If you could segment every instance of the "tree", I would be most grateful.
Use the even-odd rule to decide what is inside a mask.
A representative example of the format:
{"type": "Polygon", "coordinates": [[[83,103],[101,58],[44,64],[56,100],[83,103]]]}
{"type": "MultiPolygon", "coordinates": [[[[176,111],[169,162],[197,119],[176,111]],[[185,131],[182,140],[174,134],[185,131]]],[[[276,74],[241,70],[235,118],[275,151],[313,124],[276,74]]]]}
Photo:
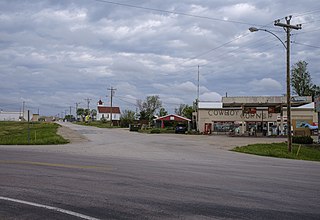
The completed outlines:
{"type": "Polygon", "coordinates": [[[311,89],[311,94],[313,98],[317,95],[319,95],[320,93],[320,86],[314,85],[313,85],[311,89]]]}
{"type": "Polygon", "coordinates": [[[175,108],[175,114],[178,115],[182,116],[183,110],[186,106],[185,104],[180,104],[178,108],[175,108]]]}
{"type": "Polygon", "coordinates": [[[135,120],[135,112],[130,110],[124,110],[121,115],[120,120],[120,126],[123,127],[129,127],[129,125],[133,123],[135,120]]]}
{"type": "Polygon", "coordinates": [[[81,116],[82,120],[83,122],[84,120],[84,115],[85,117],[84,112],[86,111],[82,108],[78,108],[76,114],[78,115],[76,116],[81,116]]]}
{"type": "Polygon", "coordinates": [[[179,104],[181,105],[177,108],[175,108],[175,114],[191,119],[192,119],[192,114],[194,111],[194,110],[193,106],[190,106],[186,104],[179,104]]]}
{"type": "Polygon", "coordinates": [[[91,111],[91,115],[93,120],[96,119],[97,114],[97,110],[96,109],[92,109],[91,111]]]}
{"type": "Polygon", "coordinates": [[[300,61],[298,62],[292,66],[291,75],[291,84],[294,93],[300,96],[310,96],[314,97],[316,94],[320,93],[320,87],[315,85],[312,83],[312,79],[310,74],[307,70],[307,65],[309,64],[305,61],[300,61]]]}
{"type": "Polygon", "coordinates": [[[85,109],[84,111],[84,115],[87,116],[89,115],[89,117],[91,112],[90,109],[85,109]]]}
{"type": "Polygon", "coordinates": [[[137,101],[137,105],[140,111],[140,120],[145,119],[151,121],[153,118],[156,110],[162,107],[162,103],[158,95],[154,95],[156,96],[147,96],[145,101],[139,100],[137,101]]]}
{"type": "Polygon", "coordinates": [[[183,116],[189,119],[192,119],[192,115],[194,111],[194,110],[193,106],[186,105],[184,109],[183,108],[182,116],[183,116]]]}
{"type": "Polygon", "coordinates": [[[159,115],[160,117],[165,116],[169,113],[164,109],[166,108],[161,107],[159,111],[159,115]]]}
{"type": "Polygon", "coordinates": [[[65,115],[65,120],[66,120],[70,122],[74,121],[74,116],[72,115],[65,115]]]}

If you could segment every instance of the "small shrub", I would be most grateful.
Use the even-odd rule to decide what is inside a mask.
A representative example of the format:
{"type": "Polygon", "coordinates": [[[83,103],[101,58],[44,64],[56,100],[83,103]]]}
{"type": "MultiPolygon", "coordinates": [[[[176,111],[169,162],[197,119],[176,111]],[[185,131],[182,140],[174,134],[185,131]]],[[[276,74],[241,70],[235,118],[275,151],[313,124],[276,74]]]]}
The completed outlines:
{"type": "Polygon", "coordinates": [[[157,134],[161,133],[160,129],[153,129],[149,132],[152,134],[157,134]]]}
{"type": "Polygon", "coordinates": [[[102,118],[99,120],[103,123],[106,123],[107,122],[106,118],[102,118]]]}
{"type": "Polygon", "coordinates": [[[292,141],[293,143],[302,144],[313,144],[313,138],[312,140],[311,136],[294,136],[292,137],[292,141]]]}
{"type": "Polygon", "coordinates": [[[129,130],[132,131],[139,131],[141,129],[141,125],[130,124],[129,126],[129,130]]]}

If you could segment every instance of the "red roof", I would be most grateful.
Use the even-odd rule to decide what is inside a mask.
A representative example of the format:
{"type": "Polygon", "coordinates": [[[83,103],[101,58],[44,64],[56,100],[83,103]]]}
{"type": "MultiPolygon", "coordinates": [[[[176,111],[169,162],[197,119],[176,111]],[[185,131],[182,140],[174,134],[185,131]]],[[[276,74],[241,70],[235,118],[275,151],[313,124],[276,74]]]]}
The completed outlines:
{"type": "Polygon", "coordinates": [[[160,117],[154,120],[167,121],[191,121],[190,119],[177,115],[174,114],[170,114],[162,117],[160,117]]]}
{"type": "MultiPolygon", "coordinates": [[[[98,113],[111,113],[111,107],[98,106],[98,113]]],[[[112,113],[119,114],[120,114],[120,108],[118,107],[112,107],[112,113]]]]}

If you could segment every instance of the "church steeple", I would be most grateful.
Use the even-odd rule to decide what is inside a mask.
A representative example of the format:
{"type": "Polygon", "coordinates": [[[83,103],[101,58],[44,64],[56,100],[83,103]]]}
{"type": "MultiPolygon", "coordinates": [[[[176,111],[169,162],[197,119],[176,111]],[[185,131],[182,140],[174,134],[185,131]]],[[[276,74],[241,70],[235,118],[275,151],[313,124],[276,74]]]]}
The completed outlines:
{"type": "Polygon", "coordinates": [[[103,104],[102,100],[100,99],[98,102],[98,106],[102,106],[103,104]]]}

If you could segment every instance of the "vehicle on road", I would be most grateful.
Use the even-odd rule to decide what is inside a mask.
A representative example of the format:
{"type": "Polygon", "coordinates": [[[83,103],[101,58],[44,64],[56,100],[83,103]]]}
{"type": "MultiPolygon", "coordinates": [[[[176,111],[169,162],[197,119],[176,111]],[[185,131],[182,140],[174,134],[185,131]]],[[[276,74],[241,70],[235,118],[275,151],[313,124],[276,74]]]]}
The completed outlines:
{"type": "Polygon", "coordinates": [[[185,124],[177,124],[175,128],[175,133],[185,133],[187,130],[187,125],[185,124]]]}

